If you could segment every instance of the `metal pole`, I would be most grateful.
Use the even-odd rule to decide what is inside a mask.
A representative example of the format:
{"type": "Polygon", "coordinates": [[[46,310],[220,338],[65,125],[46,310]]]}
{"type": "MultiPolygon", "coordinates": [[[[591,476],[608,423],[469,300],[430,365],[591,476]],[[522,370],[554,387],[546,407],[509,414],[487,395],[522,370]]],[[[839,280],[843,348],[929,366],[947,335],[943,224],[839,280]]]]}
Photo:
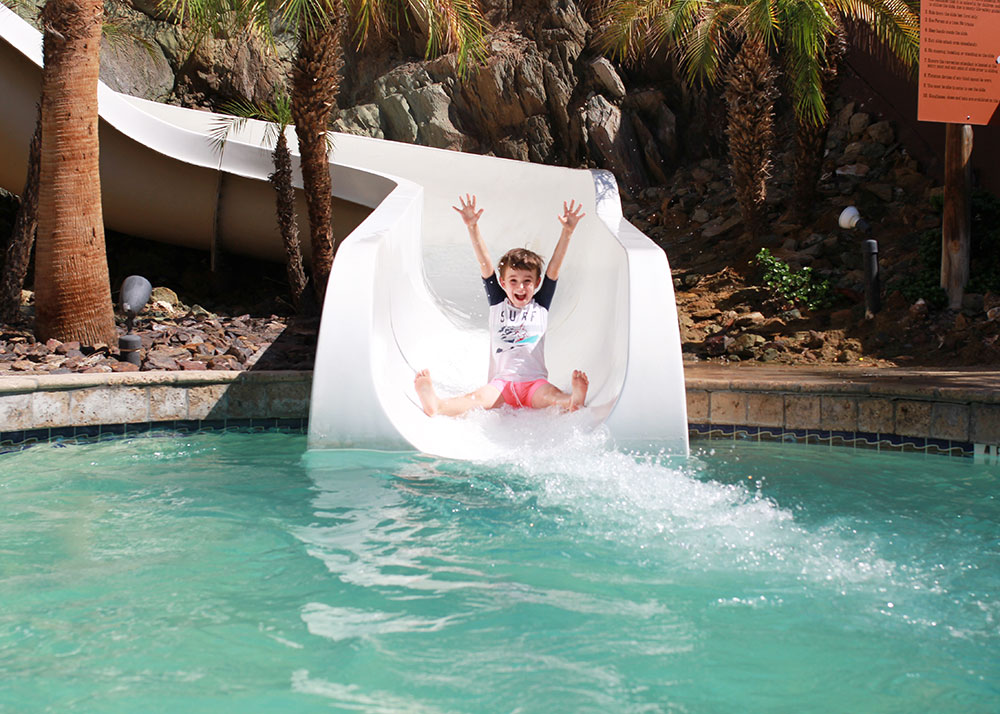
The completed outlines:
{"type": "Polygon", "coordinates": [[[866,314],[866,319],[871,319],[880,309],[880,285],[878,259],[878,245],[876,240],[869,239],[862,242],[862,247],[865,285],[864,286],[866,314]]]}

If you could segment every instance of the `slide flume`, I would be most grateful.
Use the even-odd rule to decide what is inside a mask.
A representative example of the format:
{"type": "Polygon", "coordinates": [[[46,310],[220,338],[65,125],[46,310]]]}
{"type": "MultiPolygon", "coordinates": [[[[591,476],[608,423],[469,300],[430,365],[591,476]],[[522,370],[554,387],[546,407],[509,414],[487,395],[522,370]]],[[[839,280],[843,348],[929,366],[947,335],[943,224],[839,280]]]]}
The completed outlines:
{"type": "MultiPolygon", "coordinates": [[[[334,133],[331,154],[335,232],[345,237],[335,260],[323,310],[313,382],[309,428],[309,448],[412,449],[450,458],[488,458],[507,449],[534,416],[501,414],[459,419],[424,416],[412,387],[415,370],[429,368],[443,396],[485,384],[488,365],[485,295],[463,222],[452,209],[459,195],[475,193],[484,212],[480,225],[494,259],[511,247],[526,246],[547,257],[556,242],[563,200],[581,202],[587,215],[573,236],[550,315],[546,350],[551,382],[567,390],[572,369],[586,370],[591,385],[587,408],[564,418],[575,428],[591,429],[603,424],[618,445],[657,448],[687,454],[687,417],[680,343],[672,281],[666,254],[623,217],[616,181],[610,172],[565,169],[334,133]]],[[[263,123],[251,121],[232,133],[221,153],[209,138],[223,117],[122,95],[99,85],[102,194],[106,226],[120,232],[189,247],[213,248],[275,260],[283,260],[283,247],[275,224],[273,193],[266,180],[273,167],[263,123]]],[[[21,192],[40,87],[41,39],[37,31],[0,4],[0,157],[0,187],[21,192]]],[[[296,139],[289,130],[297,187],[301,188],[296,139]]],[[[307,225],[300,194],[300,225],[307,225]]]]}

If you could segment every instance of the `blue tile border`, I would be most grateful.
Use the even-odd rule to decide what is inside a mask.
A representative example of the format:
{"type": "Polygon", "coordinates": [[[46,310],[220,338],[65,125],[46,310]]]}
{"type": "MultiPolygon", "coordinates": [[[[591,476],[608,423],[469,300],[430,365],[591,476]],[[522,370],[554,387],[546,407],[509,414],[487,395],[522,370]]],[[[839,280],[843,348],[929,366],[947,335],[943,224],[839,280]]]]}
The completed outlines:
{"type": "Polygon", "coordinates": [[[689,438],[696,440],[726,440],[778,441],[885,451],[911,452],[967,458],[974,457],[974,445],[970,442],[963,442],[940,439],[863,432],[835,431],[812,429],[784,429],[780,427],[756,427],[710,424],[689,424],[689,438]]]}
{"type": "MultiPolygon", "coordinates": [[[[214,432],[276,432],[305,434],[308,430],[308,418],[256,418],[250,419],[198,420],[176,420],[172,421],[48,428],[0,432],[0,454],[20,451],[36,444],[53,443],[83,443],[117,439],[151,433],[174,434],[181,435],[214,432]]],[[[902,451],[970,458],[974,456],[974,445],[970,442],[862,432],[837,431],[691,423],[688,428],[689,437],[696,440],[755,441],[775,441],[891,451],[902,451]]]]}
{"type": "Polygon", "coordinates": [[[0,432],[0,454],[20,451],[35,445],[51,443],[59,444],[88,443],[140,436],[145,434],[180,435],[215,432],[273,432],[306,434],[308,430],[308,418],[260,418],[258,419],[186,420],[121,424],[76,426],[0,432]]]}

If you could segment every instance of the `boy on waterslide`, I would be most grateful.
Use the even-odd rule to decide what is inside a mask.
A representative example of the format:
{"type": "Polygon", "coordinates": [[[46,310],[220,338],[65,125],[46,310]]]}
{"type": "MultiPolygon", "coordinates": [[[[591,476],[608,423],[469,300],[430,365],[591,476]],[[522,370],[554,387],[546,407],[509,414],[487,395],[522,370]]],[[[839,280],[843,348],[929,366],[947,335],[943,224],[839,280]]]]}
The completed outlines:
{"type": "Polygon", "coordinates": [[[494,409],[506,404],[516,408],[528,407],[538,409],[557,406],[567,411],[575,411],[584,405],[589,383],[587,375],[578,369],[572,373],[572,392],[567,394],[548,382],[544,358],[544,338],[547,327],[548,312],[571,235],[584,214],[572,200],[558,219],[562,225],[562,231],[545,272],[545,281],[541,281],[543,259],[538,254],[523,248],[512,249],[501,258],[496,272],[478,226],[483,209],[476,210],[476,196],[460,197],[460,207],[453,206],[465,222],[480,269],[490,306],[489,324],[491,355],[491,382],[469,393],[458,397],[441,399],[436,395],[428,369],[418,372],[415,378],[415,388],[425,413],[431,415],[458,416],[477,408],[494,409]]]}

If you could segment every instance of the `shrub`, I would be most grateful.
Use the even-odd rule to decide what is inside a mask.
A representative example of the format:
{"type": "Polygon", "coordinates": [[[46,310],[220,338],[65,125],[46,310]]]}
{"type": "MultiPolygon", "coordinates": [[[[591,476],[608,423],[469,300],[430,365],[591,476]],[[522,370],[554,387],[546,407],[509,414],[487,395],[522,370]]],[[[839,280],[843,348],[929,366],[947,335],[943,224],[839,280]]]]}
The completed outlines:
{"type": "MultiPolygon", "coordinates": [[[[973,293],[1000,292],[1000,199],[983,190],[975,190],[971,197],[971,215],[970,277],[965,292],[973,293]]],[[[944,308],[948,302],[947,295],[940,285],[942,235],[940,230],[928,230],[919,236],[917,246],[920,268],[916,273],[901,278],[889,286],[889,290],[898,289],[910,303],[922,298],[934,308],[944,308]]],[[[939,211],[943,209],[943,200],[933,196],[931,203],[939,211]]]]}
{"type": "Polygon", "coordinates": [[[756,262],[763,270],[762,280],[772,293],[781,298],[812,310],[827,307],[833,302],[832,288],[828,280],[819,278],[809,266],[795,271],[786,263],[778,259],[766,248],[762,248],[756,256],[756,262]]]}

